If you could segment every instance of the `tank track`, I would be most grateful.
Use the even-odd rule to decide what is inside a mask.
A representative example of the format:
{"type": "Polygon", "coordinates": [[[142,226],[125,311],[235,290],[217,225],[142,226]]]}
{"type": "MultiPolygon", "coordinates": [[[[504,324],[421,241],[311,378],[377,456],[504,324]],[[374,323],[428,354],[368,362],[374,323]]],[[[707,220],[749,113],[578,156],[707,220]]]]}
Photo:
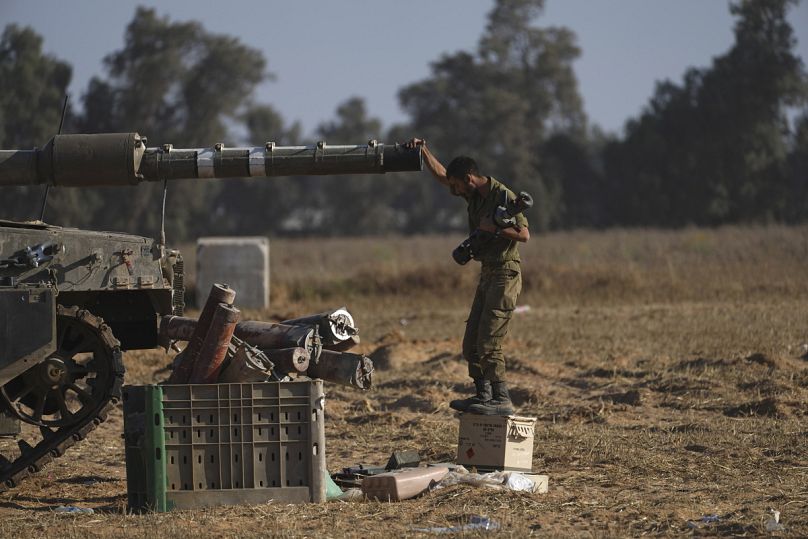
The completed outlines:
{"type": "MultiPolygon", "coordinates": [[[[80,419],[78,423],[52,431],[47,428],[40,428],[43,439],[33,447],[22,439],[18,441],[21,455],[11,462],[0,454],[0,493],[19,486],[22,481],[41,470],[46,465],[56,458],[63,456],[70,447],[84,439],[93,430],[104,421],[120,400],[125,370],[123,364],[120,344],[103,320],[86,310],[73,306],[67,307],[57,306],[57,316],[66,316],[75,318],[92,329],[103,343],[109,354],[113,376],[100,401],[80,419]]],[[[7,407],[12,408],[4,392],[2,397],[7,407]]]]}

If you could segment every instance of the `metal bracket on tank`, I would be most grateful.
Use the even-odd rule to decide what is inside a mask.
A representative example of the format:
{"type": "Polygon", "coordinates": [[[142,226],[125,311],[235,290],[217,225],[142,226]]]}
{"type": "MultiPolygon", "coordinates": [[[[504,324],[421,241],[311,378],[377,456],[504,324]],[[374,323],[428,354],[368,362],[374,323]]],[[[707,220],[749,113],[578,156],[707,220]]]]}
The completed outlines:
{"type": "Polygon", "coordinates": [[[319,141],[316,145],[313,155],[315,163],[316,162],[322,161],[325,154],[326,142],[324,141],[319,141]]]}
{"type": "Polygon", "coordinates": [[[64,246],[56,242],[49,241],[30,246],[26,246],[23,250],[17,252],[11,258],[0,260],[0,267],[37,268],[42,264],[49,262],[58,254],[64,252],[64,246]]]}
{"type": "Polygon", "coordinates": [[[267,147],[254,147],[249,149],[248,160],[249,172],[250,176],[263,176],[266,172],[265,165],[266,159],[267,147]]]}
{"type": "MultiPolygon", "coordinates": [[[[270,141],[265,144],[266,154],[265,160],[267,157],[269,161],[269,170],[274,170],[274,152],[277,145],[275,141],[270,141]]],[[[265,166],[266,168],[266,163],[265,166]]]]}
{"type": "Polygon", "coordinates": [[[211,148],[204,148],[197,150],[197,156],[196,154],[197,176],[200,178],[215,178],[214,158],[215,150],[211,148]]]}
{"type": "Polygon", "coordinates": [[[369,149],[367,150],[368,154],[372,149],[375,155],[377,166],[382,167],[384,163],[384,158],[383,145],[380,146],[376,139],[372,139],[368,141],[367,148],[369,149]]]}

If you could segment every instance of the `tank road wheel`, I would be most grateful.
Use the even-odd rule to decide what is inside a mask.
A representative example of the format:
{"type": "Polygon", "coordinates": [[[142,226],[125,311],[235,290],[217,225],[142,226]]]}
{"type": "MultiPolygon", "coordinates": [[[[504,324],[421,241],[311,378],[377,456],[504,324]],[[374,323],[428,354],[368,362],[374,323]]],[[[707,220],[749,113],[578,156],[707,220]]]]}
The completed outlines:
{"type": "Polygon", "coordinates": [[[115,401],[119,399],[123,373],[120,345],[102,319],[93,315],[88,311],[74,307],[57,306],[57,350],[44,361],[20,375],[6,385],[4,389],[21,420],[49,429],[66,427],[82,423],[89,416],[98,412],[111,397],[115,401]]]}
{"type": "Polygon", "coordinates": [[[16,486],[30,475],[37,472],[54,458],[62,456],[69,447],[86,437],[89,432],[102,422],[120,399],[124,373],[120,344],[102,319],[78,307],[57,306],[57,349],[46,360],[15,378],[0,389],[3,407],[25,422],[39,426],[41,439],[33,446],[20,437],[18,441],[19,455],[11,461],[6,455],[0,455],[0,492],[16,486]]]}

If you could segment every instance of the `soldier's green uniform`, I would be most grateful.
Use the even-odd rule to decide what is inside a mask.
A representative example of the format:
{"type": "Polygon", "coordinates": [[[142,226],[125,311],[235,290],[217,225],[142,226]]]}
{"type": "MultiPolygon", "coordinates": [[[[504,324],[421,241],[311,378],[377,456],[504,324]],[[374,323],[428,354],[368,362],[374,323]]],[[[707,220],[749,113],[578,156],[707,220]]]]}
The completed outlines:
{"type": "MultiPolygon", "coordinates": [[[[484,379],[495,382],[504,381],[505,363],[502,347],[521,287],[520,258],[516,242],[503,237],[496,237],[487,243],[475,257],[482,265],[480,278],[467,322],[463,343],[463,354],[467,361],[469,375],[475,379],[484,379]]],[[[478,228],[482,219],[492,217],[501,197],[502,191],[506,191],[510,199],[515,199],[514,193],[503,184],[492,177],[488,177],[490,184],[489,192],[484,197],[476,190],[467,198],[469,227],[472,232],[478,228]]],[[[528,221],[520,212],[516,217],[517,227],[528,227],[528,221]]]]}

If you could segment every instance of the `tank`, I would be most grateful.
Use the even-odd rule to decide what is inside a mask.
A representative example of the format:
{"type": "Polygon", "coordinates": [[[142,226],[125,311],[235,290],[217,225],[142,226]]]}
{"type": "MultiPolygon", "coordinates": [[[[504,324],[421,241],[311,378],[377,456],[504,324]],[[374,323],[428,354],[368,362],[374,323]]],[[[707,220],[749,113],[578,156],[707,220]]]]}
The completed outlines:
{"type": "MultiPolygon", "coordinates": [[[[182,316],[184,308],[183,263],[180,252],[165,247],[163,239],[116,233],[65,228],[37,221],[17,222],[0,220],[0,436],[17,438],[19,450],[0,455],[0,491],[10,489],[86,436],[102,422],[120,399],[124,376],[123,351],[158,348],[158,329],[162,316],[182,316]],[[39,440],[32,444],[21,439],[21,423],[34,425],[39,440]]],[[[136,133],[68,134],[55,136],[43,147],[30,150],[0,150],[0,194],[3,186],[50,185],[77,188],[96,186],[127,186],[146,181],[203,181],[207,178],[264,178],[294,175],[366,174],[422,170],[421,150],[372,142],[360,145],[279,146],[271,142],[257,147],[226,148],[222,143],[209,148],[176,149],[170,144],[148,148],[146,138],[136,133]]]]}

